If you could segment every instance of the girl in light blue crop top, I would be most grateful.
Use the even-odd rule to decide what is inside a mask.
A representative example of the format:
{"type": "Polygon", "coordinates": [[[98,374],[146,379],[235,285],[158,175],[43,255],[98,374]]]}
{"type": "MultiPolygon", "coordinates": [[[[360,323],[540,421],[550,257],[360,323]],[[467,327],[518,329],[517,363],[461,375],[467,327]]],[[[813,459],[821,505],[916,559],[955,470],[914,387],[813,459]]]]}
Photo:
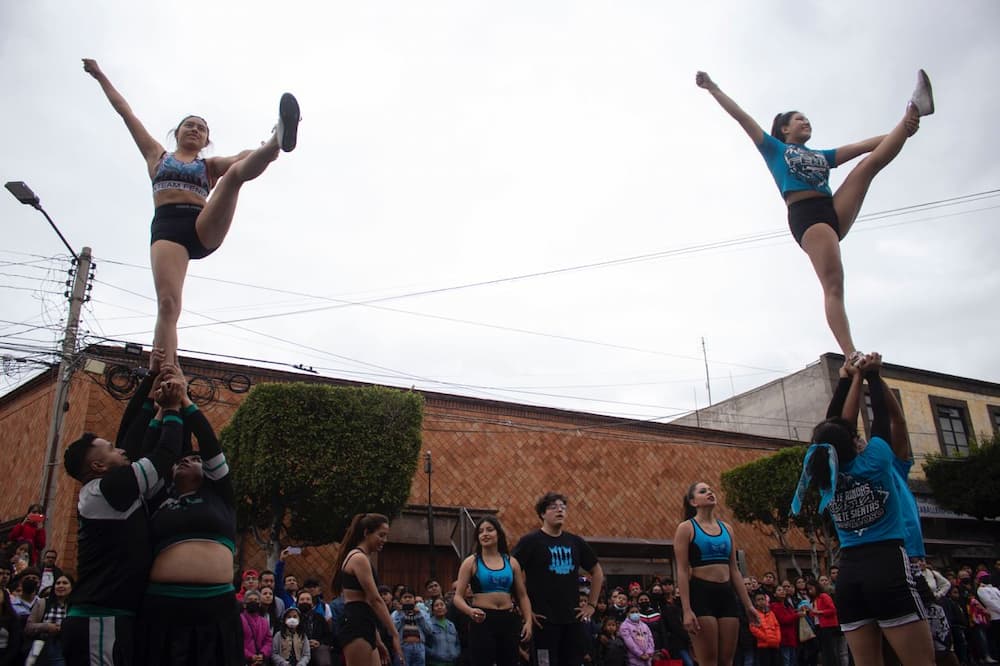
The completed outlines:
{"type": "Polygon", "coordinates": [[[788,207],[789,226],[795,239],[809,257],[823,289],[827,322],[845,357],[859,360],[861,355],[854,346],[843,298],[843,271],[839,243],[847,235],[858,215],[865,197],[875,176],[895,158],[908,138],[918,130],[920,117],[934,112],[929,78],[920,69],[916,89],[899,123],[887,134],[828,150],[812,150],[804,145],[811,137],[811,125],[804,115],[796,111],[779,114],[775,119],[769,136],[757,122],[718,87],[705,72],[697,72],[696,85],[707,90],[716,100],[743,128],[760,151],[788,207]],[[829,170],[867,153],[867,157],[854,168],[835,192],[830,189],[829,170]]]}
{"type": "Polygon", "coordinates": [[[176,152],[169,153],[146,129],[94,60],[83,59],[84,70],[97,80],[110,103],[123,119],[132,137],[147,163],[147,169],[153,185],[153,197],[156,208],[151,231],[151,263],[158,302],[157,320],[152,345],[163,349],[168,362],[176,362],[177,340],[176,324],[179,317],[183,283],[189,260],[203,258],[221,245],[232,223],[241,186],[260,175],[282,150],[289,151],[295,147],[299,117],[298,102],[288,92],[282,97],[279,107],[279,122],[270,138],[255,150],[246,150],[234,156],[202,159],[199,154],[209,144],[209,129],[203,118],[193,115],[186,116],[172,133],[177,144],[176,152]],[[210,190],[217,185],[215,191],[209,200],[210,190]]]}

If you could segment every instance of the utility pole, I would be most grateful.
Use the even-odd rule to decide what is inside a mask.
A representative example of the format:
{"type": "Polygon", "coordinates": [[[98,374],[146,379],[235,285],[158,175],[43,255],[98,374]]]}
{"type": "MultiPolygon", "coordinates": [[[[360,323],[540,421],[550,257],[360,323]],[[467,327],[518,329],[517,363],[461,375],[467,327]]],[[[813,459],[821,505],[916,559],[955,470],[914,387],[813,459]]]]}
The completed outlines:
{"type": "Polygon", "coordinates": [[[428,532],[429,564],[429,578],[436,578],[436,565],[434,535],[434,521],[431,491],[432,487],[432,461],[431,452],[428,450],[425,455],[425,471],[427,475],[427,510],[428,532]]]}
{"type": "MultiPolygon", "coordinates": [[[[54,469],[58,464],[56,458],[59,448],[63,418],[68,406],[67,402],[71,378],[76,368],[77,357],[76,348],[82,304],[88,300],[93,267],[91,247],[84,247],[79,256],[74,259],[74,268],[69,271],[73,275],[72,288],[63,294],[70,300],[70,307],[64,336],[47,440],[48,444],[41,482],[41,503],[48,521],[48,510],[56,495],[57,479],[54,475],[54,469]]],[[[68,279],[66,285],[71,286],[68,279]]]]}
{"type": "Polygon", "coordinates": [[[706,377],[706,386],[708,394],[708,405],[711,406],[712,402],[710,381],[709,370],[707,360],[707,355],[704,336],[701,339],[705,369],[706,377]]]}

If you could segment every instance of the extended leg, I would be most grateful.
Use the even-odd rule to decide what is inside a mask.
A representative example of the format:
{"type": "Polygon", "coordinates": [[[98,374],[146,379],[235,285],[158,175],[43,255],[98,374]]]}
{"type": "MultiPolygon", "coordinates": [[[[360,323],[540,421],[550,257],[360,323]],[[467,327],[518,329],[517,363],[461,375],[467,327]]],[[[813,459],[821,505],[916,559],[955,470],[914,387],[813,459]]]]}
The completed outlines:
{"type": "Polygon", "coordinates": [[[897,156],[918,122],[919,117],[916,107],[908,106],[903,118],[869,155],[862,160],[850,173],[834,195],[833,201],[839,220],[841,238],[846,236],[858,216],[864,199],[875,176],[897,156]]]}
{"type": "Polygon", "coordinates": [[[181,312],[182,294],[183,286],[189,261],[188,251],[180,244],[164,240],[158,240],[152,244],[150,251],[152,272],[157,299],[157,319],[154,332],[153,346],[163,349],[166,362],[177,363],[177,322],[181,312]]]}
{"type": "Polygon", "coordinates": [[[259,176],[278,155],[280,151],[276,136],[272,135],[262,146],[251,153],[245,158],[233,164],[219,182],[205,207],[198,216],[196,223],[196,232],[201,243],[208,249],[214,249],[220,246],[228,232],[234,216],[240,189],[244,183],[259,176]]]}
{"type": "Polygon", "coordinates": [[[843,354],[849,359],[856,350],[851,335],[850,327],[844,303],[844,277],[838,236],[831,226],[822,223],[813,225],[806,230],[802,240],[802,248],[808,255],[821,284],[824,295],[824,305],[827,322],[843,354]]]}

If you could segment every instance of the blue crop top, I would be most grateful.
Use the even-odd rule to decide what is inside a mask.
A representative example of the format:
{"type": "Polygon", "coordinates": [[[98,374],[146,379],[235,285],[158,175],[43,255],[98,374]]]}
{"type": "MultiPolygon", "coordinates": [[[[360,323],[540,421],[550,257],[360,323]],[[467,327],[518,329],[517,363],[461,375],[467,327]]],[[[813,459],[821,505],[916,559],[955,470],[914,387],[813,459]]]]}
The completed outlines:
{"type": "Polygon", "coordinates": [[[721,531],[718,535],[709,535],[699,525],[694,518],[690,519],[694,533],[689,548],[688,556],[690,565],[693,568],[715,564],[729,564],[732,550],[732,540],[727,528],[721,521],[717,521],[721,531]]]}
{"type": "Polygon", "coordinates": [[[203,198],[208,198],[211,187],[206,161],[201,158],[197,158],[191,162],[184,162],[176,158],[173,153],[164,153],[161,157],[155,174],[152,180],[152,188],[154,193],[169,190],[181,190],[191,192],[203,198]]]}
{"type": "Polygon", "coordinates": [[[801,144],[786,144],[768,134],[764,134],[762,141],[757,147],[764,159],[783,197],[792,192],[801,191],[816,191],[832,197],[828,179],[830,168],[836,167],[836,149],[813,150],[801,144]]]}
{"type": "Polygon", "coordinates": [[[503,555],[503,567],[497,570],[490,569],[480,557],[475,558],[476,568],[470,583],[473,593],[487,593],[498,592],[511,593],[514,578],[509,556],[503,555]]]}

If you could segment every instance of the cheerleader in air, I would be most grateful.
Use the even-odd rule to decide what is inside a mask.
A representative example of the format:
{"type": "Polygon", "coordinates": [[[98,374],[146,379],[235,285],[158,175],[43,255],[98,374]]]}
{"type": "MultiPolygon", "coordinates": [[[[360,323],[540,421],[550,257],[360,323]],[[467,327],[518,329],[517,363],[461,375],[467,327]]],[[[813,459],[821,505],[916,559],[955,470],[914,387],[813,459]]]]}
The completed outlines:
{"type": "Polygon", "coordinates": [[[796,241],[808,256],[821,283],[827,322],[845,357],[857,363],[863,356],[854,345],[844,303],[844,277],[839,243],[847,235],[858,215],[865,197],[875,176],[897,156],[907,139],[918,130],[920,117],[934,113],[934,104],[930,82],[925,72],[920,69],[916,88],[898,124],[887,134],[827,150],[813,150],[805,145],[812,135],[812,127],[807,117],[799,111],[790,111],[776,115],[769,135],[704,72],[697,72],[696,85],[707,90],[716,100],[745,130],[761,153],[787,205],[789,227],[796,241]],[[865,158],[854,167],[836,192],[832,192],[828,182],[829,170],[866,154],[865,158]]]}
{"type": "Polygon", "coordinates": [[[163,349],[167,362],[176,363],[177,343],[176,327],[181,310],[183,284],[190,260],[204,258],[220,247],[232,223],[240,190],[244,183],[259,176],[280,153],[293,150],[296,144],[298,123],[300,119],[298,102],[292,94],[284,93],[279,104],[279,120],[270,138],[257,149],[243,151],[235,156],[201,158],[201,152],[210,144],[208,123],[198,115],[186,115],[172,132],[177,148],[170,153],[149,133],[120,93],[116,90],[94,59],[83,59],[83,69],[98,81],[112,106],[122,118],[144,159],[151,179],[155,209],[151,227],[151,264],[158,306],[153,346],[163,349]]]}

